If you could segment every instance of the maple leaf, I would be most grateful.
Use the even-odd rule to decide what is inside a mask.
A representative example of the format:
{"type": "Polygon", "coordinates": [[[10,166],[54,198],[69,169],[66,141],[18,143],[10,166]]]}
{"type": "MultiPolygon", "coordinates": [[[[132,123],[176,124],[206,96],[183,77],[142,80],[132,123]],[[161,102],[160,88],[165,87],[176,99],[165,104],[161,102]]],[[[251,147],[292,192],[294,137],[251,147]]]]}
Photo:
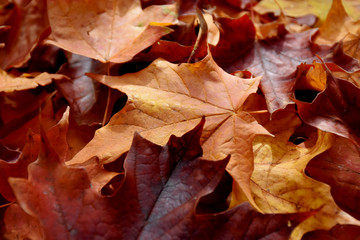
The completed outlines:
{"type": "Polygon", "coordinates": [[[334,76],[335,77],[346,80],[354,84],[355,86],[360,87],[360,70],[352,72],[347,71],[336,65],[328,64],[327,65],[328,67],[331,71],[334,76]]]}
{"type": "Polygon", "coordinates": [[[263,215],[257,212],[247,203],[223,212],[212,214],[196,214],[196,206],[200,199],[214,190],[224,173],[229,157],[219,161],[210,161],[199,158],[202,152],[199,142],[204,120],[200,124],[181,138],[172,136],[166,146],[162,147],[147,141],[137,134],[134,137],[132,146],[125,159],[125,178],[120,188],[110,197],[99,196],[92,188],[84,169],[65,167],[44,140],[43,150],[36,162],[29,166],[29,180],[12,177],[9,181],[14,189],[20,208],[16,205],[12,206],[7,213],[5,225],[8,231],[5,236],[17,235],[44,234],[46,239],[79,239],[100,237],[104,239],[166,239],[170,237],[175,239],[194,238],[200,239],[207,238],[227,238],[231,237],[257,239],[261,237],[273,237],[286,240],[292,229],[307,215],[263,215]],[[26,220],[35,226],[33,232],[29,232],[26,220]],[[18,222],[13,222],[14,214],[24,220],[18,222]],[[9,225],[13,223],[19,227],[15,228],[9,225]]]}
{"type": "Polygon", "coordinates": [[[137,131],[146,138],[158,144],[164,144],[171,134],[182,134],[190,129],[205,115],[206,121],[201,142],[205,153],[204,157],[213,160],[217,160],[225,157],[230,153],[232,157],[227,169],[236,181],[233,188],[237,191],[233,199],[240,193],[240,187],[251,201],[251,194],[249,190],[249,178],[253,167],[251,145],[253,137],[257,134],[269,134],[251,115],[241,109],[242,104],[250,94],[256,91],[260,78],[248,79],[242,79],[228,74],[216,65],[213,58],[209,55],[201,61],[193,64],[183,64],[179,66],[160,59],[156,60],[147,68],[139,72],[116,77],[88,74],[93,78],[104,84],[119,90],[127,94],[128,101],[125,107],[111,118],[109,124],[97,131],[91,142],[84,147],[68,164],[80,163],[86,161],[95,155],[100,159],[100,163],[107,163],[113,161],[129,149],[131,136],[137,131]],[[109,140],[113,144],[108,144],[109,140]]]}
{"type": "MultiPolygon", "coordinates": [[[[9,185],[8,180],[9,177],[18,177],[27,178],[28,174],[27,169],[29,164],[35,161],[39,153],[40,141],[39,135],[29,131],[27,135],[24,147],[21,151],[21,153],[19,157],[12,161],[5,161],[5,159],[0,159],[0,194],[9,201],[14,201],[15,197],[9,185]]],[[[48,129],[46,133],[47,137],[51,139],[51,144],[54,150],[63,161],[67,159],[68,146],[66,140],[66,135],[68,128],[68,124],[69,108],[64,112],[63,116],[57,124],[48,129]]]]}
{"type": "Polygon", "coordinates": [[[220,30],[220,38],[218,43],[211,51],[212,54],[216,62],[220,62],[222,65],[226,66],[230,65],[234,60],[232,56],[241,52],[248,48],[255,40],[255,29],[254,25],[247,14],[237,19],[223,18],[216,18],[216,23],[220,30]],[[232,29],[236,29],[235,31],[232,29]]]}
{"type": "Polygon", "coordinates": [[[233,72],[237,70],[247,70],[252,72],[256,76],[262,76],[261,83],[261,88],[265,95],[269,111],[272,113],[279,109],[284,108],[287,104],[292,103],[290,98],[295,81],[296,68],[300,63],[310,61],[315,57],[312,48],[311,37],[315,32],[317,30],[312,29],[299,33],[289,33],[284,36],[274,40],[265,40],[257,41],[246,51],[240,54],[241,57],[230,65],[224,68],[229,72],[233,72]]]}
{"type": "Polygon", "coordinates": [[[85,72],[94,71],[97,66],[96,62],[89,58],[74,54],[73,54],[68,62],[62,65],[58,72],[66,75],[71,78],[71,81],[56,81],[57,86],[70,105],[71,109],[75,116],[74,117],[80,125],[90,118],[87,115],[96,103],[97,99],[97,93],[98,89],[95,83],[89,77],[85,76],[85,72]]]}
{"type": "Polygon", "coordinates": [[[51,74],[44,72],[45,73],[35,74],[37,73],[31,74],[23,74],[23,76],[18,77],[12,76],[12,75],[7,73],[7,72],[0,69],[0,92],[10,92],[30,89],[35,88],[39,86],[43,86],[47,85],[51,83],[53,79],[67,79],[67,77],[61,74],[51,74]]]}
{"type": "Polygon", "coordinates": [[[74,0],[70,1],[48,0],[4,0],[0,5],[0,213],[1,236],[7,239],[193,239],[356,239],[359,234],[358,186],[359,134],[359,62],[360,10],[358,0],[339,0],[313,1],[266,0],[186,1],[164,0],[74,0]],[[312,103],[301,102],[308,92],[314,98],[312,103]],[[315,53],[323,57],[326,64],[315,62],[315,53]]]}
{"type": "Polygon", "coordinates": [[[17,203],[10,205],[10,207],[6,210],[4,218],[4,222],[6,222],[6,228],[5,233],[3,237],[6,239],[34,239],[38,240],[45,239],[40,223],[37,219],[25,213],[17,203]]]}
{"type": "Polygon", "coordinates": [[[266,103],[264,97],[258,94],[251,94],[244,104],[242,110],[250,112],[255,119],[265,128],[279,140],[288,141],[295,131],[302,123],[296,111],[294,104],[288,106],[284,109],[278,111],[271,115],[266,109],[266,103]]]}
{"type": "Polygon", "coordinates": [[[360,99],[359,100],[360,89],[351,83],[345,80],[335,78],[326,65],[322,66],[326,69],[327,77],[327,82],[326,89],[318,95],[311,104],[302,102],[296,99],[296,103],[298,108],[298,112],[302,120],[308,124],[324,131],[327,131],[350,139],[359,145],[360,141],[359,136],[360,134],[358,125],[360,113],[359,109],[360,99]]]}
{"type": "Polygon", "coordinates": [[[6,6],[1,6],[8,10],[10,8],[12,12],[12,16],[6,23],[11,26],[10,29],[1,34],[0,35],[0,42],[5,44],[4,48],[0,48],[0,68],[7,69],[14,66],[19,67],[25,63],[30,57],[30,53],[40,40],[50,33],[45,31],[49,26],[46,15],[46,4],[44,0],[21,1],[17,0],[6,6]]]}
{"type": "MultiPolygon", "coordinates": [[[[273,0],[264,0],[257,4],[253,9],[261,14],[264,14],[268,12],[273,12],[278,13],[280,12],[279,7],[280,6],[287,16],[291,16],[296,17],[303,16],[309,14],[313,14],[317,16],[321,21],[325,21],[326,17],[331,5],[331,0],[316,1],[316,0],[295,1],[287,0],[277,0],[276,2],[273,0]]],[[[351,13],[352,17],[356,19],[359,14],[354,8],[356,9],[356,1],[350,1],[344,1],[346,5],[346,9],[351,13]]]]}
{"type": "MultiPolygon", "coordinates": [[[[349,17],[345,10],[341,0],[334,0],[330,10],[325,21],[322,25],[319,30],[319,34],[315,37],[315,42],[319,44],[327,44],[331,45],[339,41],[343,41],[347,48],[351,48],[348,44],[347,36],[352,37],[357,36],[360,29],[360,20],[354,21],[349,17]]],[[[353,39],[349,40],[353,42],[353,39]]]]}
{"type": "Polygon", "coordinates": [[[317,210],[315,214],[299,224],[292,233],[290,239],[300,239],[307,232],[319,229],[324,229],[328,230],[338,223],[343,224],[351,224],[360,225],[360,222],[339,209],[330,194],[330,187],[323,183],[314,180],[308,177],[304,174],[304,170],[308,162],[315,156],[325,151],[331,146],[332,142],[331,134],[319,132],[317,143],[311,148],[301,148],[289,143],[283,143],[269,136],[259,136],[255,137],[253,145],[254,151],[255,164],[253,173],[251,177],[252,189],[255,201],[261,210],[266,213],[286,213],[301,212],[317,210]]]}
{"type": "Polygon", "coordinates": [[[66,2],[55,0],[48,0],[47,3],[49,19],[52,32],[51,37],[55,40],[50,42],[59,47],[77,54],[83,55],[104,62],[114,62],[119,63],[129,61],[138,53],[153,44],[163,36],[171,32],[169,28],[163,27],[176,21],[175,5],[151,6],[143,10],[139,0],[133,1],[120,0],[114,1],[109,0],[100,2],[95,0],[90,1],[80,0],[66,2]]]}
{"type": "Polygon", "coordinates": [[[3,197],[9,201],[14,201],[15,197],[11,188],[8,182],[8,177],[21,177],[26,178],[28,174],[27,169],[28,165],[36,160],[39,152],[39,144],[40,140],[38,136],[30,132],[27,136],[26,142],[24,147],[21,152],[20,156],[15,161],[9,162],[0,159],[0,193],[3,197]]]}
{"type": "Polygon", "coordinates": [[[67,76],[72,79],[60,79],[55,81],[57,86],[69,104],[71,111],[76,122],[80,125],[94,125],[103,121],[103,115],[108,104],[108,109],[112,109],[115,103],[122,95],[117,92],[119,91],[110,91],[110,100],[107,100],[109,92],[107,88],[85,75],[85,72],[106,73],[105,65],[99,62],[89,58],[74,54],[72,54],[70,60],[66,63],[62,65],[58,72],[67,76]]]}
{"type": "Polygon", "coordinates": [[[311,160],[306,169],[307,174],[311,177],[319,181],[329,184],[331,188],[331,192],[334,199],[341,209],[360,220],[360,213],[357,200],[360,196],[359,185],[360,180],[359,175],[360,170],[359,159],[360,159],[359,152],[359,147],[355,145],[345,138],[338,137],[331,148],[327,151],[311,160]]]}
{"type": "Polygon", "coordinates": [[[0,136],[4,144],[11,149],[22,149],[27,135],[30,128],[35,133],[40,133],[40,118],[43,119],[41,123],[46,130],[57,124],[59,120],[62,116],[65,110],[64,104],[58,96],[57,97],[53,94],[49,94],[45,91],[41,89],[36,89],[33,91],[17,91],[1,96],[1,109],[0,107],[1,121],[0,136]],[[41,108],[41,114],[39,114],[39,108],[41,108]]]}

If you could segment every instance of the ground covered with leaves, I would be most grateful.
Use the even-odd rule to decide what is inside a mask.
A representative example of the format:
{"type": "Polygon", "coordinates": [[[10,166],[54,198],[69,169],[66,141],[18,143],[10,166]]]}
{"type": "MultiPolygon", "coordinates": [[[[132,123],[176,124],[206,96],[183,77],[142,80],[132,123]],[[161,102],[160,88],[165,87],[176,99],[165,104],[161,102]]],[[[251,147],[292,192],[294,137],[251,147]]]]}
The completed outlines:
{"type": "Polygon", "coordinates": [[[177,0],[69,0],[2,0],[0,4],[0,215],[1,236],[6,239],[247,239],[355,239],[360,236],[360,21],[360,3],[355,0],[298,1],[282,0],[177,0]]]}

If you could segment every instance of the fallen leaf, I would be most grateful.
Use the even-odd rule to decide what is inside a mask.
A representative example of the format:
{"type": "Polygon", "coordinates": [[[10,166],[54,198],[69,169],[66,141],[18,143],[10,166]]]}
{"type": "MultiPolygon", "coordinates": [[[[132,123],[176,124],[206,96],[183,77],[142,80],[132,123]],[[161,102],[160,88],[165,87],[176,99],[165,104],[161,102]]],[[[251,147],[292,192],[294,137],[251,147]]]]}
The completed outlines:
{"type": "Polygon", "coordinates": [[[242,52],[238,52],[238,59],[227,66],[224,66],[220,63],[228,72],[234,72],[238,70],[247,70],[256,76],[262,76],[261,83],[261,88],[266,98],[266,100],[270,113],[274,113],[276,110],[284,108],[288,104],[292,103],[290,98],[295,82],[296,67],[303,62],[311,62],[314,58],[314,53],[312,47],[311,37],[315,32],[317,30],[312,29],[307,31],[299,33],[289,33],[279,39],[271,40],[256,41],[252,46],[242,52]]]}
{"type": "Polygon", "coordinates": [[[243,51],[251,46],[255,39],[255,29],[254,25],[247,14],[237,19],[223,18],[216,18],[216,23],[220,31],[220,38],[218,43],[211,51],[215,61],[227,66],[231,64],[234,60],[234,55],[239,57],[239,52],[243,52],[243,51]]]}
{"type": "Polygon", "coordinates": [[[335,64],[327,64],[328,67],[334,76],[334,77],[346,80],[354,84],[355,86],[360,87],[360,70],[351,72],[345,70],[335,64]]]}
{"type": "Polygon", "coordinates": [[[335,203],[330,193],[330,187],[323,183],[313,180],[305,175],[304,170],[307,164],[312,158],[328,149],[332,143],[332,135],[319,131],[317,143],[310,149],[298,147],[290,143],[284,143],[268,136],[259,136],[255,137],[253,145],[254,157],[254,170],[251,179],[251,189],[254,195],[255,202],[264,213],[288,213],[313,211],[318,210],[315,214],[299,224],[291,234],[290,239],[300,239],[305,233],[319,229],[324,229],[328,230],[337,224],[349,224],[360,225],[360,222],[341,210],[335,203]]]}
{"type": "MultiPolygon", "coordinates": [[[[120,188],[110,197],[100,196],[94,191],[84,170],[64,166],[44,140],[43,151],[38,160],[29,167],[29,180],[17,178],[13,178],[9,180],[16,194],[20,209],[15,205],[7,214],[7,219],[13,219],[15,214],[22,209],[27,215],[18,225],[25,221],[40,222],[41,230],[34,223],[36,230],[44,234],[46,239],[81,239],[99,236],[103,239],[164,239],[171,238],[182,239],[227,238],[231,237],[257,239],[264,237],[280,239],[287,239],[292,229],[307,216],[302,214],[290,215],[263,215],[257,212],[247,203],[241,205],[226,211],[214,214],[196,214],[196,205],[202,197],[212,192],[219,182],[225,171],[225,167],[229,158],[218,161],[209,161],[198,157],[202,152],[199,142],[204,119],[197,127],[180,138],[172,136],[166,146],[162,147],[149,142],[136,133],[134,137],[132,146],[125,160],[125,179],[120,188]],[[12,209],[16,207],[17,212],[12,209]]],[[[29,236],[28,226],[15,230],[17,234],[29,236]]],[[[11,223],[6,222],[7,226],[11,223]]]]}
{"type": "MultiPolygon", "coordinates": [[[[271,0],[263,0],[253,8],[253,9],[261,14],[268,12],[274,12],[280,14],[279,5],[284,12],[288,16],[298,17],[309,14],[313,14],[319,17],[320,21],[325,21],[327,14],[331,7],[331,0],[316,1],[316,0],[295,1],[287,0],[271,0]]],[[[344,4],[349,12],[351,12],[351,16],[356,19],[360,16],[357,10],[354,11],[354,7],[358,2],[349,0],[344,0],[344,4]]]]}
{"type": "Polygon", "coordinates": [[[19,156],[21,152],[16,150],[11,149],[5,146],[1,140],[0,141],[0,159],[5,161],[8,162],[15,161],[19,156]]]}
{"type": "Polygon", "coordinates": [[[359,226],[347,225],[337,225],[330,230],[331,231],[319,230],[308,233],[304,236],[303,240],[314,240],[323,239],[336,240],[340,240],[357,239],[360,234],[360,228],[359,226]]]}
{"type": "Polygon", "coordinates": [[[294,89],[298,90],[299,89],[314,90],[320,92],[324,90],[326,86],[326,72],[322,66],[322,64],[315,61],[314,60],[312,64],[302,64],[298,66],[296,84],[294,88],[294,89]]]}
{"type": "Polygon", "coordinates": [[[129,61],[138,53],[151,45],[157,41],[163,36],[172,31],[168,28],[161,25],[170,25],[174,23],[176,19],[175,5],[150,6],[143,10],[139,0],[133,1],[128,1],[124,0],[114,1],[109,0],[100,2],[94,0],[90,1],[80,0],[66,2],[55,0],[48,0],[47,3],[49,19],[52,32],[51,36],[54,40],[49,42],[68,51],[95,59],[104,62],[113,62],[120,63],[129,61]]]}
{"type": "Polygon", "coordinates": [[[360,47],[359,45],[360,41],[360,28],[356,34],[352,34],[350,33],[347,35],[345,37],[342,42],[342,46],[344,53],[360,61],[360,55],[358,50],[360,47]]]}
{"type": "Polygon", "coordinates": [[[331,45],[344,39],[349,34],[353,35],[357,35],[360,30],[360,20],[354,21],[347,14],[341,0],[334,0],[325,21],[319,29],[319,32],[314,41],[319,44],[326,44],[331,45]]]}
{"type": "Polygon", "coordinates": [[[40,240],[45,239],[44,234],[40,225],[40,222],[35,218],[25,213],[18,204],[14,203],[6,211],[4,218],[4,222],[6,223],[5,228],[5,232],[3,237],[6,239],[33,239],[40,240]]]}
{"type": "Polygon", "coordinates": [[[43,0],[33,0],[29,1],[15,0],[11,6],[6,6],[13,8],[13,13],[9,23],[8,24],[12,27],[3,34],[0,35],[0,42],[2,42],[6,45],[2,48],[0,48],[0,68],[5,69],[12,67],[21,67],[30,57],[30,52],[34,49],[38,42],[50,33],[45,31],[48,29],[49,25],[47,18],[46,2],[43,0]]]}
{"type": "Polygon", "coordinates": [[[201,61],[193,64],[183,64],[179,66],[160,59],[155,61],[147,68],[139,72],[116,77],[88,74],[93,78],[104,84],[126,93],[128,97],[128,103],[122,110],[111,118],[109,124],[97,131],[93,140],[82,149],[68,164],[76,164],[86,161],[95,155],[100,159],[100,163],[108,163],[113,161],[129,149],[131,136],[137,131],[146,138],[158,144],[164,144],[171,134],[182,134],[190,129],[205,115],[206,123],[201,142],[205,153],[204,157],[213,160],[222,159],[231,153],[232,157],[227,169],[236,181],[233,188],[239,192],[244,191],[247,197],[251,200],[249,188],[249,180],[253,165],[252,158],[251,144],[253,137],[257,134],[269,134],[251,115],[241,109],[243,103],[249,94],[256,91],[260,78],[248,79],[242,79],[228,74],[216,65],[213,59],[209,55],[201,61]],[[113,144],[108,144],[109,140],[113,144]]]}
{"type": "Polygon", "coordinates": [[[13,76],[7,73],[7,72],[0,69],[0,92],[9,92],[25,90],[35,88],[39,86],[43,86],[47,85],[51,83],[53,79],[66,79],[67,77],[61,74],[51,74],[44,72],[45,73],[35,74],[23,74],[25,75],[19,77],[13,76]]]}
{"type": "Polygon", "coordinates": [[[11,202],[15,200],[14,194],[8,182],[8,177],[19,177],[26,178],[28,175],[27,169],[29,164],[35,161],[39,152],[39,147],[40,141],[39,136],[29,132],[27,136],[26,142],[24,147],[21,152],[19,158],[12,162],[8,162],[0,159],[0,193],[4,198],[11,202]]]}
{"type": "Polygon", "coordinates": [[[312,178],[330,185],[331,189],[331,193],[338,206],[349,214],[358,219],[360,219],[360,207],[357,199],[360,199],[360,179],[359,175],[360,169],[360,158],[359,154],[360,150],[358,146],[355,145],[345,138],[338,137],[333,145],[330,149],[311,160],[306,169],[307,174],[312,178]]]}
{"type": "Polygon", "coordinates": [[[36,89],[32,91],[16,91],[10,94],[2,95],[2,98],[0,98],[1,106],[0,110],[1,118],[0,136],[4,144],[8,147],[14,149],[22,149],[24,145],[29,129],[38,134],[40,133],[40,117],[41,119],[41,125],[47,130],[58,123],[58,122],[62,117],[66,107],[63,101],[59,95],[49,94],[46,90],[40,89],[36,89]],[[41,109],[41,114],[39,114],[39,109],[41,109]]]}
{"type": "Polygon", "coordinates": [[[311,104],[296,100],[296,102],[299,114],[302,120],[308,124],[324,131],[327,131],[350,139],[360,145],[359,133],[360,135],[360,130],[358,126],[360,110],[359,111],[360,98],[359,100],[360,89],[348,81],[339,79],[334,77],[327,67],[323,65],[327,73],[327,85],[325,90],[319,94],[311,104]]]}
{"type": "Polygon", "coordinates": [[[251,94],[245,102],[243,106],[243,110],[248,112],[265,128],[279,140],[288,141],[293,134],[296,128],[298,128],[302,123],[296,111],[294,104],[288,106],[284,109],[278,111],[271,115],[267,110],[266,104],[264,96],[257,94],[251,94]]]}

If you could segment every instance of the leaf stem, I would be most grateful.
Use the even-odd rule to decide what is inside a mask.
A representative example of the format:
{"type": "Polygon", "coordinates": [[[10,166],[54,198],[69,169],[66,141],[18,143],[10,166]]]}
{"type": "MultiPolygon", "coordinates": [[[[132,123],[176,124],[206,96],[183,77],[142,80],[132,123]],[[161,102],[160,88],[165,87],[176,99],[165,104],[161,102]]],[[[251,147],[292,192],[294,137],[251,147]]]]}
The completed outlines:
{"type": "MultiPolygon", "coordinates": [[[[111,96],[111,89],[109,86],[108,88],[107,101],[105,110],[102,122],[102,126],[104,126],[108,117],[109,108],[111,96]]],[[[110,75],[110,70],[109,63],[107,63],[107,75],[111,76],[110,75]]]]}

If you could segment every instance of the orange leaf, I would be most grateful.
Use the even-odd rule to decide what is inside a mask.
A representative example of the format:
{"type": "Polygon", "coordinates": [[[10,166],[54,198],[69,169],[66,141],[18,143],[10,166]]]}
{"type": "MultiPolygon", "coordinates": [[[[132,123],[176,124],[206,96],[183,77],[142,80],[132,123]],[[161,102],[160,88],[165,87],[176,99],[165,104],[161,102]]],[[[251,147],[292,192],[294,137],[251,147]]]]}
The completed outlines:
{"type": "Polygon", "coordinates": [[[0,92],[10,92],[24,90],[31,89],[35,88],[39,86],[43,86],[47,85],[51,83],[52,79],[67,79],[67,77],[63,75],[59,74],[50,74],[45,72],[38,75],[34,74],[24,74],[23,76],[17,77],[12,76],[6,72],[0,69],[0,92]]]}
{"type": "Polygon", "coordinates": [[[349,34],[356,35],[360,30],[360,20],[354,21],[350,18],[346,12],[341,0],[334,0],[332,4],[331,8],[324,23],[319,30],[319,33],[314,41],[319,44],[326,44],[331,45],[337,42],[342,40],[349,34]]]}
{"type": "Polygon", "coordinates": [[[68,51],[96,59],[102,62],[114,62],[119,63],[129,61],[138,53],[153,44],[163,36],[171,32],[169,28],[163,27],[175,22],[176,16],[174,5],[152,6],[142,10],[139,0],[132,1],[118,0],[108,0],[104,1],[90,0],[61,1],[57,0],[48,0],[48,12],[50,24],[52,31],[51,37],[54,39],[51,43],[68,51]]]}
{"type": "Polygon", "coordinates": [[[213,160],[222,159],[231,153],[231,159],[227,169],[236,181],[234,188],[238,193],[234,195],[233,201],[239,202],[241,188],[249,199],[252,199],[249,189],[249,180],[253,167],[253,160],[251,148],[252,139],[257,134],[269,134],[249,113],[242,111],[241,107],[248,95],[256,91],[259,83],[260,78],[244,79],[230,75],[217,66],[210,55],[201,61],[193,64],[187,64],[175,65],[161,59],[156,60],[148,67],[140,72],[117,77],[89,74],[93,78],[109,86],[117,89],[127,94],[129,100],[126,106],[110,120],[109,124],[97,131],[93,140],[67,164],[81,163],[96,155],[103,164],[113,161],[129,149],[131,142],[131,137],[136,130],[144,137],[158,144],[165,144],[171,134],[178,135],[190,130],[204,115],[207,119],[201,141],[204,151],[204,157],[213,160]]]}

